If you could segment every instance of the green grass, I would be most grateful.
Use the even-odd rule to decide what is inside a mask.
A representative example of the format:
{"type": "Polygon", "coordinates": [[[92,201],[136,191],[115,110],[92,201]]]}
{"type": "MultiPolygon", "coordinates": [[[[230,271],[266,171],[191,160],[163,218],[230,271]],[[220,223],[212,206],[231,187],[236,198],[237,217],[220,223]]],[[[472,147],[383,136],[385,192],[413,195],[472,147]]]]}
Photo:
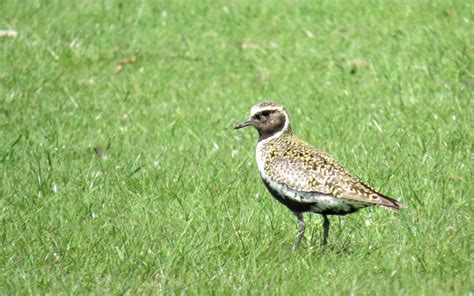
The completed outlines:
{"type": "Polygon", "coordinates": [[[473,6],[466,1],[400,1],[397,5],[376,1],[324,1],[318,4],[311,1],[194,1],[26,1],[1,0],[0,29],[16,29],[18,38],[0,37],[0,294],[121,294],[277,294],[470,295],[474,292],[473,259],[473,87],[473,6]],[[333,217],[328,249],[319,248],[322,219],[316,215],[307,215],[307,238],[298,254],[291,250],[296,233],[296,221],[290,212],[271,198],[260,181],[254,158],[256,131],[234,131],[231,126],[247,117],[251,106],[266,99],[284,103],[292,116],[294,133],[340,160],[350,171],[383,192],[400,200],[408,207],[397,213],[374,207],[346,217],[333,217]],[[105,157],[98,157],[93,148],[100,147],[105,157]]]}

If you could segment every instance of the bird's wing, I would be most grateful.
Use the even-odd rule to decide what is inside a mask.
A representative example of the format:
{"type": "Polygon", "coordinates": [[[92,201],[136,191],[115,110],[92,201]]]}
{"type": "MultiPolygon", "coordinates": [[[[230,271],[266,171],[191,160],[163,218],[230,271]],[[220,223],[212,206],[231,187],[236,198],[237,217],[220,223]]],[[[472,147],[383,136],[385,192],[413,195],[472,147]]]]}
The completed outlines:
{"type": "Polygon", "coordinates": [[[271,177],[276,183],[284,184],[288,189],[300,192],[315,193],[315,195],[307,194],[303,195],[303,202],[314,202],[312,198],[316,198],[319,194],[329,195],[338,198],[370,204],[383,206],[394,209],[400,208],[400,204],[395,200],[379,193],[350,175],[339,163],[328,155],[318,150],[303,142],[298,141],[295,145],[289,145],[279,153],[268,160],[267,166],[270,171],[271,177]]]}

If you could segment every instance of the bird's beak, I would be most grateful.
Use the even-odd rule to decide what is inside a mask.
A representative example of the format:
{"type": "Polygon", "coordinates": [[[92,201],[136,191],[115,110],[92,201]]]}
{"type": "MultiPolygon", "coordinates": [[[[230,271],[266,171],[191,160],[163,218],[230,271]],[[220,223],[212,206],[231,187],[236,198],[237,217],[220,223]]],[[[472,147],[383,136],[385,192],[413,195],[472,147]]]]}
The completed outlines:
{"type": "Polygon", "coordinates": [[[252,124],[252,120],[250,119],[248,119],[244,121],[235,126],[234,129],[240,129],[248,126],[252,124]]]}

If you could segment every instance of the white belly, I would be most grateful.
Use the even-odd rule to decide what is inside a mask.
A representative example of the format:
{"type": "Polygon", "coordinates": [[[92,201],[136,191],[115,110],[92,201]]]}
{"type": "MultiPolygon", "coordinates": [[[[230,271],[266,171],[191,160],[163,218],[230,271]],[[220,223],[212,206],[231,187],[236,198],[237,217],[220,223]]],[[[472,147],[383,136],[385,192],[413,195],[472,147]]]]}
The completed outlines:
{"type": "Polygon", "coordinates": [[[262,177],[269,185],[273,189],[281,196],[289,200],[303,204],[306,204],[310,206],[312,212],[318,213],[331,212],[339,212],[341,213],[350,212],[367,206],[368,205],[360,202],[342,199],[325,194],[322,194],[314,192],[303,192],[294,190],[283,184],[275,182],[268,178],[262,175],[262,177]]]}

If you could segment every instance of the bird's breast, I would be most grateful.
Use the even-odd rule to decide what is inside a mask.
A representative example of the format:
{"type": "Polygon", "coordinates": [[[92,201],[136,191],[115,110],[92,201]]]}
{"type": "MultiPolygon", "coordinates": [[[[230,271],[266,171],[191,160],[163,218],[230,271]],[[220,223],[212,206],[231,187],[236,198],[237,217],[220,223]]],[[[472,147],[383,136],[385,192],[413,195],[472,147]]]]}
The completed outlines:
{"type": "Polygon", "coordinates": [[[267,173],[265,167],[265,163],[267,160],[268,153],[265,152],[267,152],[265,148],[266,148],[265,143],[267,141],[261,141],[257,144],[256,151],[256,158],[257,166],[262,176],[263,175],[267,175],[267,173]]]}

